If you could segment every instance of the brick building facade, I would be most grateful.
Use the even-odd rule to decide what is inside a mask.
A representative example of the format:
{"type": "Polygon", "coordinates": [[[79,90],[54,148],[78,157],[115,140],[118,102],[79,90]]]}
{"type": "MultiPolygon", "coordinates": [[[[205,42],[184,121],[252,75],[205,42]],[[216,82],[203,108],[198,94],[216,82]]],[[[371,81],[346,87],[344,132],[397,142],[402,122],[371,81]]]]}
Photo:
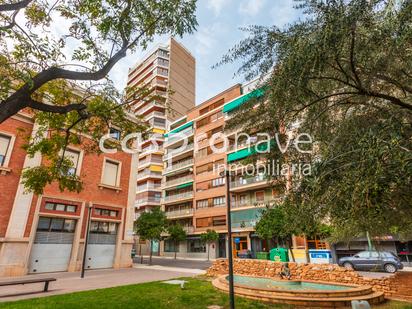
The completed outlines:
{"type": "Polygon", "coordinates": [[[15,276],[30,273],[58,271],[80,271],[82,262],[88,214],[91,210],[89,244],[87,250],[86,268],[130,267],[132,263],[130,255],[133,243],[133,226],[137,160],[136,156],[121,152],[113,154],[87,154],[80,148],[69,147],[68,152],[74,160],[74,172],[83,180],[83,190],[79,193],[65,191],[61,192],[55,183],[47,186],[41,196],[26,192],[20,180],[23,168],[37,166],[43,163],[40,153],[30,158],[22,148],[26,138],[36,129],[36,125],[28,114],[20,113],[0,124],[0,198],[2,202],[0,209],[0,276],[15,276]]]}

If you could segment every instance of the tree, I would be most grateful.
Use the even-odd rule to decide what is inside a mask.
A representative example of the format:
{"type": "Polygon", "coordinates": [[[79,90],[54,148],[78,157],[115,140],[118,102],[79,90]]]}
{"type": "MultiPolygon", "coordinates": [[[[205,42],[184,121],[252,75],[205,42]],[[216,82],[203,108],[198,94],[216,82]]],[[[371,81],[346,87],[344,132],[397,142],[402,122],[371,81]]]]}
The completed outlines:
{"type": "MultiPolygon", "coordinates": [[[[302,0],[297,3],[306,15],[302,20],[282,28],[253,26],[246,29],[251,34],[226,54],[219,64],[242,61],[237,74],[244,74],[247,79],[260,76],[259,87],[263,87],[265,95],[245,103],[235,113],[228,125],[229,130],[242,126],[246,132],[257,132],[278,133],[283,144],[288,138],[286,130],[298,127],[298,131],[309,134],[314,142],[311,154],[288,150],[285,155],[275,148],[263,155],[268,161],[284,163],[308,163],[312,167],[309,175],[293,174],[287,202],[294,207],[297,221],[308,220],[308,226],[314,225],[311,218],[302,217],[302,213],[314,213],[332,227],[332,237],[336,240],[346,240],[369,233],[372,237],[396,233],[400,235],[410,234],[412,219],[412,209],[409,204],[412,197],[412,88],[412,55],[409,51],[412,47],[412,1],[343,1],[302,0]]],[[[286,185],[287,179],[272,175],[274,179],[286,185]]]]}
{"type": "Polygon", "coordinates": [[[143,49],[158,35],[180,36],[194,31],[197,24],[194,13],[196,8],[196,0],[165,0],[87,1],[83,0],[73,1],[60,0],[51,2],[43,0],[24,0],[20,1],[3,1],[0,5],[0,124],[20,111],[32,113],[38,127],[38,134],[28,141],[26,148],[29,154],[39,151],[50,165],[28,170],[24,173],[26,189],[41,195],[44,185],[56,180],[62,190],[80,191],[82,188],[80,180],[66,173],[71,163],[61,155],[69,143],[77,145],[85,143],[85,136],[91,137],[87,149],[96,153],[97,141],[108,131],[108,127],[115,126],[125,134],[132,132],[142,132],[145,128],[140,118],[131,121],[126,108],[132,103],[149,95],[147,89],[126,89],[125,95],[118,91],[108,76],[114,67],[127,53],[143,49]]]}
{"type": "Polygon", "coordinates": [[[135,231],[137,235],[141,238],[150,241],[150,266],[152,263],[152,245],[153,241],[160,241],[161,237],[161,234],[165,231],[167,223],[167,219],[165,213],[158,207],[156,207],[147,212],[143,212],[140,216],[135,222],[135,231]]]}
{"type": "Polygon", "coordinates": [[[168,239],[172,240],[174,243],[175,250],[174,255],[175,260],[176,258],[177,252],[177,248],[180,242],[185,240],[187,236],[186,232],[180,224],[172,224],[167,228],[169,235],[168,239]]]}
{"type": "Polygon", "coordinates": [[[219,234],[214,230],[208,229],[205,233],[201,234],[200,237],[202,242],[207,244],[207,253],[208,251],[207,260],[209,261],[210,248],[210,244],[214,243],[215,242],[219,239],[219,234]]]}
{"type": "Polygon", "coordinates": [[[292,226],[288,220],[284,207],[280,206],[273,207],[267,207],[262,210],[262,214],[259,220],[256,224],[256,233],[260,238],[269,240],[275,237],[279,238],[286,239],[287,249],[291,251],[291,254],[294,262],[294,256],[290,244],[290,240],[293,234],[292,226]]]}

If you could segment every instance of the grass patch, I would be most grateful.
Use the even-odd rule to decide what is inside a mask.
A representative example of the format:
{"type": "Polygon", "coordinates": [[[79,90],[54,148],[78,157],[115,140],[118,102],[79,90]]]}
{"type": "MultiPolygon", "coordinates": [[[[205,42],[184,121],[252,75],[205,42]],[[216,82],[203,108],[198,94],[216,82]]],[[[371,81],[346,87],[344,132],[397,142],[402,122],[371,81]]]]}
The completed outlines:
{"type": "MultiPolygon", "coordinates": [[[[110,288],[37,298],[12,302],[0,303],[0,308],[14,308],[18,309],[25,308],[65,308],[85,308],[89,309],[100,308],[126,308],[149,309],[205,309],[211,305],[217,305],[229,308],[229,300],[227,294],[221,292],[214,289],[210,281],[203,278],[184,278],[187,282],[183,291],[179,286],[166,284],[159,282],[154,282],[110,288]]],[[[236,309],[243,309],[293,308],[294,307],[283,305],[266,304],[238,297],[236,300],[236,309]]],[[[381,309],[412,309],[412,305],[398,302],[389,302],[381,306],[373,307],[381,309]]]]}

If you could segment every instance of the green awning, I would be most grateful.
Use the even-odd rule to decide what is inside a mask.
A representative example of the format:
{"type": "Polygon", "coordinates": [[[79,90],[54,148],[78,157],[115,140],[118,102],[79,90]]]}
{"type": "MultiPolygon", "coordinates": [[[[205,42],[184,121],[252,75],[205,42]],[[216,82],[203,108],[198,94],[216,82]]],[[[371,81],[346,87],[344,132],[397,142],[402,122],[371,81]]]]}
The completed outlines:
{"type": "Polygon", "coordinates": [[[190,182],[182,184],[177,186],[176,189],[186,188],[187,187],[192,186],[193,182],[194,181],[190,181],[190,182]]]}
{"type": "Polygon", "coordinates": [[[247,157],[253,154],[254,152],[254,148],[246,148],[241,150],[228,154],[227,159],[228,164],[230,162],[236,161],[247,157]]]}
{"type": "Polygon", "coordinates": [[[189,127],[193,126],[193,121],[191,121],[186,123],[181,126],[180,126],[165,134],[164,133],[164,137],[166,137],[171,134],[177,133],[189,127]]]}
{"type": "Polygon", "coordinates": [[[223,110],[224,114],[232,111],[240,106],[249,100],[253,98],[258,98],[264,95],[265,90],[264,87],[253,90],[253,91],[242,96],[224,105],[223,110]]]}
{"type": "MultiPolygon", "coordinates": [[[[258,152],[263,152],[267,151],[268,147],[268,143],[262,141],[256,145],[252,147],[245,148],[235,152],[228,154],[227,159],[228,163],[242,159],[243,159],[251,155],[256,153],[258,149],[260,151],[258,152]]],[[[272,138],[269,143],[269,148],[273,147],[275,141],[272,138]]]]}

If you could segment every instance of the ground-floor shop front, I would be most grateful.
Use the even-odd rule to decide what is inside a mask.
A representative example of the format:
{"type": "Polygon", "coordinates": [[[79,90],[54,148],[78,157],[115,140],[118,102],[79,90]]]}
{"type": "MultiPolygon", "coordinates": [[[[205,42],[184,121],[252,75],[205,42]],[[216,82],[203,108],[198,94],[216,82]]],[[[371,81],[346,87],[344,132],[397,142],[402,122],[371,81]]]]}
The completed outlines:
{"type": "Polygon", "coordinates": [[[124,239],[124,231],[125,209],[121,206],[100,204],[43,197],[36,202],[36,210],[31,219],[30,225],[26,227],[27,232],[25,237],[0,239],[0,276],[16,276],[31,273],[40,273],[70,271],[80,271],[83,261],[83,256],[86,251],[85,268],[90,269],[130,267],[132,263],[131,258],[132,240],[128,241],[124,239]],[[85,251],[86,237],[87,239],[87,246],[85,251]]]}

